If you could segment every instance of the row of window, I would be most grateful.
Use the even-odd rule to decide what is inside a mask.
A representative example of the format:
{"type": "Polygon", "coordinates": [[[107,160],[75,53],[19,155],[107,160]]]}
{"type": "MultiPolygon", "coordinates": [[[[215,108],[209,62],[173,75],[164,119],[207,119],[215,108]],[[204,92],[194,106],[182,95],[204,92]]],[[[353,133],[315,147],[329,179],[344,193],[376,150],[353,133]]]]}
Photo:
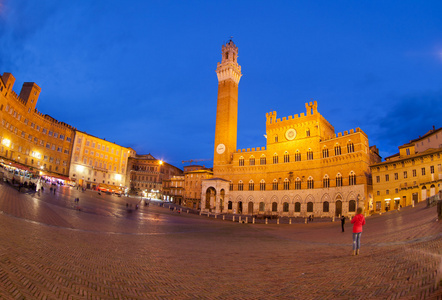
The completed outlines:
{"type": "MultiPolygon", "coordinates": [[[[114,151],[116,155],[119,155],[119,151],[118,149],[110,148],[110,147],[103,144],[103,145],[94,141],[92,141],[86,140],[86,146],[89,147],[94,148],[98,150],[109,152],[114,155],[114,151]]],[[[78,144],[81,144],[82,140],[82,139],[80,136],[77,141],[78,144]]],[[[88,149],[87,150],[86,148],[85,153],[87,153],[88,149]]],[[[126,157],[126,153],[124,153],[124,157],[126,157]]],[[[94,152],[92,151],[91,151],[92,153],[94,152]]]]}
{"type": "MultiPolygon", "coordinates": [[[[83,163],[84,165],[95,166],[96,168],[100,168],[107,169],[110,171],[118,172],[117,167],[117,166],[109,163],[100,161],[86,158],[83,158],[83,163]]],[[[78,157],[75,157],[74,161],[77,162],[79,161],[78,157]]],[[[122,167],[124,170],[124,165],[122,167]]]]}
{"type": "MultiPolygon", "coordinates": [[[[322,188],[330,188],[330,178],[326,175],[325,175],[322,182],[322,188]]],[[[356,185],[356,176],[353,171],[349,176],[348,181],[349,185],[356,185]]],[[[339,187],[343,186],[343,179],[341,175],[337,174],[335,181],[335,186],[339,187]]],[[[284,190],[291,190],[291,183],[289,179],[285,178],[282,186],[284,190]]],[[[314,189],[314,179],[310,176],[307,180],[307,189],[314,189]]],[[[271,184],[272,190],[279,190],[280,182],[275,178],[271,184]]],[[[298,177],[294,183],[294,189],[297,190],[301,189],[302,180],[298,177]]],[[[267,185],[264,179],[262,179],[259,184],[259,190],[265,192],[267,185]]],[[[248,191],[255,191],[255,183],[251,179],[248,184],[248,191]]],[[[237,185],[237,191],[244,191],[244,184],[242,180],[240,180],[237,185]]],[[[234,184],[230,182],[229,189],[234,191],[234,184]]]]}
{"type": "MultiPolygon", "coordinates": [[[[424,157],[421,157],[417,159],[411,159],[411,164],[415,166],[416,160],[419,160],[421,164],[422,163],[424,162],[424,157]]],[[[385,170],[388,170],[390,166],[392,166],[394,170],[395,168],[396,170],[397,165],[399,165],[399,163],[395,163],[391,165],[389,165],[385,165],[385,170]]],[[[434,159],[434,155],[429,155],[430,160],[433,161],[434,159]]],[[[405,167],[405,162],[403,161],[400,163],[401,167],[405,167]]],[[[437,158],[439,159],[440,157],[440,153],[437,153],[437,158]]],[[[379,171],[381,167],[377,167],[376,170],[379,171]]],[[[408,152],[407,155],[409,155],[408,152]]]]}
{"type": "MultiPolygon", "coordinates": [[[[92,156],[95,156],[104,159],[109,159],[110,161],[114,161],[115,159],[115,163],[118,163],[118,158],[116,157],[105,155],[102,153],[92,151],[88,152],[90,151],[87,149],[85,149],[85,154],[92,156]]],[[[80,150],[80,148],[78,147],[76,147],[76,151],[79,152],[80,150]]]]}
{"type": "MultiPolygon", "coordinates": [[[[34,137],[30,134],[26,134],[26,132],[22,131],[21,132],[21,136],[24,140],[25,139],[27,138],[29,142],[33,142],[34,144],[39,145],[43,147],[46,147],[47,149],[60,152],[60,153],[69,154],[69,150],[65,148],[63,152],[63,148],[56,144],[52,144],[43,140],[40,140],[36,137],[34,137]]],[[[18,128],[13,126],[14,125],[10,124],[4,120],[2,120],[2,124],[4,124],[4,127],[17,135],[18,135],[18,128]]]]}
{"type": "MultiPolygon", "coordinates": [[[[58,132],[52,131],[40,126],[35,124],[32,122],[29,123],[28,119],[24,118],[23,123],[27,125],[29,124],[31,128],[35,129],[36,131],[40,131],[44,134],[46,134],[51,137],[58,138],[64,141],[65,137],[63,134],[59,134],[58,132]]],[[[14,117],[19,121],[21,121],[22,117],[18,112],[13,109],[13,107],[9,107],[9,103],[6,107],[6,111],[11,115],[14,117]]],[[[71,138],[66,136],[66,140],[66,141],[71,142],[71,138]]]]}
{"type": "MultiPolygon", "coordinates": [[[[314,158],[313,152],[310,148],[306,154],[306,159],[309,160],[313,160],[314,158]]],[[[289,163],[290,161],[290,156],[287,150],[284,154],[283,159],[284,159],[284,163],[289,163]]],[[[301,154],[298,149],[297,151],[294,155],[294,159],[297,163],[297,161],[301,161],[301,154]]],[[[348,154],[354,152],[354,147],[353,143],[347,145],[348,154]]],[[[324,158],[328,158],[329,157],[329,153],[328,149],[323,149],[322,153],[322,157],[324,158]]],[[[265,165],[266,163],[266,156],[263,154],[260,158],[260,165],[265,165]]],[[[341,155],[341,147],[336,145],[335,150],[335,156],[341,155]]],[[[275,164],[279,163],[279,156],[275,153],[273,156],[273,164],[275,164]]],[[[252,155],[249,159],[249,165],[253,166],[254,164],[255,166],[255,159],[252,155]]],[[[241,156],[239,159],[239,166],[244,166],[244,157],[241,156]]]]}
{"type": "MultiPolygon", "coordinates": [[[[422,167],[420,171],[421,175],[424,176],[426,175],[426,168],[424,167],[422,167]]],[[[413,169],[412,172],[412,177],[417,177],[417,169],[413,169]]],[[[409,178],[408,177],[408,171],[403,171],[403,179],[409,178]]],[[[435,168],[434,166],[430,166],[430,174],[434,174],[435,172],[435,168]]],[[[390,181],[390,174],[385,174],[385,180],[386,182],[390,181]]],[[[394,180],[398,180],[399,178],[399,173],[394,173],[393,176],[394,176],[394,180]]],[[[379,183],[381,182],[381,177],[382,176],[378,175],[376,177],[376,182],[379,183]]],[[[438,172],[442,172],[442,168],[441,164],[438,164],[438,172]]]]}
{"type": "MultiPolygon", "coordinates": [[[[351,212],[355,212],[356,210],[356,201],[354,200],[350,200],[348,204],[348,211],[351,212]]],[[[329,212],[330,210],[330,204],[327,200],[322,203],[322,212],[329,212]]],[[[294,212],[301,212],[301,208],[302,204],[299,202],[297,202],[293,204],[294,212]]],[[[314,206],[313,202],[308,202],[306,205],[306,211],[309,212],[313,212],[313,208],[314,206]]],[[[285,212],[289,212],[289,209],[290,205],[287,201],[282,204],[282,211],[285,212]]],[[[271,208],[272,212],[278,212],[278,203],[274,201],[271,205],[271,208]]],[[[266,206],[264,202],[260,202],[259,205],[259,212],[264,212],[265,210],[265,206],[266,206]]],[[[336,200],[336,206],[338,206],[342,207],[342,201],[338,200],[337,202],[336,200]]],[[[232,209],[232,205],[233,206],[231,201],[229,201],[228,204],[228,209],[232,209]]],[[[248,213],[254,213],[252,212],[248,211],[250,212],[248,213]]]]}

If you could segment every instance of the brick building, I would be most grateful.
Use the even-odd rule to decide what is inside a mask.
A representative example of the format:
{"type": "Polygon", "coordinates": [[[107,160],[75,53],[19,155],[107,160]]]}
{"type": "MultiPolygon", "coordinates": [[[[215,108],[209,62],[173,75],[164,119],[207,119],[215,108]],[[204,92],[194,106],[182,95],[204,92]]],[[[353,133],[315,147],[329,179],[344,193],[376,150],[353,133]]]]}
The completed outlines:
{"type": "Polygon", "coordinates": [[[18,96],[13,90],[15,79],[11,73],[4,73],[0,78],[0,116],[1,120],[0,133],[0,155],[3,163],[15,167],[23,172],[38,176],[44,176],[57,180],[69,180],[69,172],[71,157],[71,153],[75,132],[75,128],[38,111],[36,106],[41,90],[39,86],[32,82],[25,82],[18,96]]]}
{"type": "Polygon", "coordinates": [[[305,103],[306,112],[293,116],[278,118],[276,112],[266,113],[266,146],[243,149],[237,149],[238,87],[241,76],[241,68],[237,62],[238,48],[230,40],[222,49],[222,59],[217,68],[218,88],[213,175],[213,179],[202,181],[201,211],[226,212],[249,214],[262,214],[294,216],[305,216],[309,215],[324,216],[353,215],[359,205],[368,209],[368,205],[372,200],[372,189],[370,164],[381,161],[375,146],[370,147],[367,135],[359,128],[336,134],[333,127],[318,111],[317,101],[305,103]]]}
{"type": "Polygon", "coordinates": [[[399,146],[399,153],[386,158],[384,162],[371,165],[371,171],[373,175],[373,182],[374,198],[372,206],[374,211],[378,212],[382,212],[413,204],[425,200],[441,191],[442,179],[442,128],[436,129],[434,128],[426,133],[426,134],[403,145],[399,146]]]}

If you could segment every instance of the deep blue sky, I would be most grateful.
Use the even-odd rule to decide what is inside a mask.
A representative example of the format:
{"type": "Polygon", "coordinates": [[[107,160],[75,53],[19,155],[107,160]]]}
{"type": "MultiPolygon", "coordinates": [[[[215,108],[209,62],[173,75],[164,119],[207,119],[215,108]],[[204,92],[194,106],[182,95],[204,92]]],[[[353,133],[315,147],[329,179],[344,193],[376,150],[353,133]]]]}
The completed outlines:
{"type": "Polygon", "coordinates": [[[280,118],[305,112],[305,103],[313,99],[318,102],[318,111],[340,132],[358,127],[367,133],[371,145],[378,145],[382,158],[397,153],[397,147],[442,124],[442,1],[159,1],[120,1],[0,0],[0,73],[11,72],[16,78],[15,90],[18,94],[23,82],[36,82],[42,89],[37,106],[38,110],[88,133],[134,149],[141,154],[151,154],[182,169],[182,160],[213,157],[217,93],[216,65],[221,59],[221,46],[232,37],[239,50],[239,61],[243,74],[239,88],[238,148],[265,147],[265,113],[275,110],[280,118]]]}

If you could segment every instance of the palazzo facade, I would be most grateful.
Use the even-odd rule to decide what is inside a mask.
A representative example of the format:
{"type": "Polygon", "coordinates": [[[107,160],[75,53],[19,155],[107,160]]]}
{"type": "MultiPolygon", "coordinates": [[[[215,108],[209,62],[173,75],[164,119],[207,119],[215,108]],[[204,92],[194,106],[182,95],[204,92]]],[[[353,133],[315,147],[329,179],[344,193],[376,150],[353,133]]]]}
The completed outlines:
{"type": "Polygon", "coordinates": [[[374,209],[378,212],[384,212],[406,206],[413,205],[437,194],[442,192],[442,128],[436,129],[434,128],[426,133],[426,134],[403,145],[399,146],[399,153],[386,158],[384,162],[372,165],[371,168],[373,176],[374,202],[374,209]]]}
{"type": "Polygon", "coordinates": [[[241,68],[237,61],[238,49],[232,40],[222,47],[222,59],[217,68],[218,84],[218,92],[213,171],[213,178],[202,182],[201,210],[205,212],[259,215],[297,216],[304,217],[309,215],[329,217],[343,215],[353,215],[359,205],[370,211],[373,201],[370,165],[382,161],[375,146],[370,147],[367,135],[359,128],[336,134],[333,127],[318,111],[317,101],[305,103],[306,112],[298,115],[278,118],[276,112],[266,113],[266,146],[243,149],[237,149],[238,87],[241,76],[241,68]]]}

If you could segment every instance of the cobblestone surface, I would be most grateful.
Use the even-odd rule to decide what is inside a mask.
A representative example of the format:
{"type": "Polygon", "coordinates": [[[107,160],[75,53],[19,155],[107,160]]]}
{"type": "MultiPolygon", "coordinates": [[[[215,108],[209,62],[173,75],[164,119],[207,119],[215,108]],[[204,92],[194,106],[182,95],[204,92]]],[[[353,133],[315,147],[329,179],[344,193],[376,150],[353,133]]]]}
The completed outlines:
{"type": "Polygon", "coordinates": [[[346,232],[341,232],[340,222],[322,222],[286,224],[246,224],[173,211],[153,204],[146,206],[139,199],[102,195],[89,191],[83,192],[67,187],[58,187],[54,195],[47,187],[42,195],[20,192],[3,183],[0,188],[0,299],[269,299],[442,299],[442,222],[436,220],[436,207],[428,208],[422,203],[413,208],[409,207],[377,216],[368,217],[361,239],[362,243],[360,256],[351,256],[351,224],[346,224],[346,232]]]}

